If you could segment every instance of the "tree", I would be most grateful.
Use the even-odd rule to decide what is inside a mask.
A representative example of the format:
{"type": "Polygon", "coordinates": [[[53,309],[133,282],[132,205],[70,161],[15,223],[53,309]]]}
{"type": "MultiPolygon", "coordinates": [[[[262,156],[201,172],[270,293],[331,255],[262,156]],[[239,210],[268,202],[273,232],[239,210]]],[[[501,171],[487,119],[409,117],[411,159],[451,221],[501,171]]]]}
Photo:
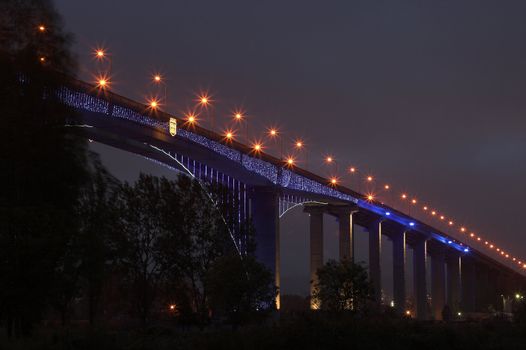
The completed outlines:
{"type": "Polygon", "coordinates": [[[88,155],[88,166],[89,180],[82,186],[78,203],[76,207],[76,219],[79,224],[78,230],[69,235],[64,251],[55,269],[55,274],[51,291],[51,304],[59,311],[63,325],[67,322],[74,298],[86,296],[88,300],[88,318],[92,326],[98,307],[103,284],[115,256],[115,243],[112,235],[116,229],[115,222],[116,212],[113,207],[113,201],[118,183],[116,179],[112,177],[102,165],[98,156],[90,151],[88,155]]]}
{"type": "Polygon", "coordinates": [[[235,325],[253,320],[258,315],[264,315],[264,312],[274,309],[274,302],[276,295],[276,289],[273,285],[273,277],[272,272],[263,265],[257,261],[253,255],[240,256],[236,254],[219,257],[213,264],[207,275],[207,284],[209,289],[210,303],[211,308],[217,316],[226,316],[231,323],[235,325]]]}
{"type": "Polygon", "coordinates": [[[208,287],[206,281],[207,274],[215,261],[220,257],[235,251],[226,221],[222,215],[220,206],[218,205],[222,191],[206,187],[197,180],[184,176],[179,176],[177,181],[178,207],[177,215],[172,212],[171,217],[173,218],[168,238],[169,242],[180,242],[178,247],[168,244],[163,248],[170,247],[177,249],[178,255],[174,250],[165,256],[172,260],[177,260],[170,263],[172,267],[169,271],[169,279],[177,282],[179,286],[184,285],[188,291],[187,297],[191,304],[187,309],[192,310],[196,317],[197,324],[203,325],[207,321],[209,316],[208,287]]]}
{"type": "Polygon", "coordinates": [[[114,206],[115,198],[120,184],[102,165],[97,155],[90,153],[90,180],[82,189],[79,208],[80,231],[78,237],[78,256],[80,260],[79,271],[80,282],[88,301],[88,317],[90,325],[94,325],[100,306],[104,282],[115,267],[118,256],[117,247],[118,222],[117,211],[114,206]]]}
{"type": "MultiPolygon", "coordinates": [[[[141,174],[136,183],[132,186],[127,183],[123,184],[118,193],[115,204],[118,212],[118,224],[121,236],[117,241],[119,248],[119,263],[126,277],[125,283],[131,289],[133,308],[145,325],[150,316],[151,310],[164,277],[167,271],[166,257],[163,253],[162,241],[166,243],[167,233],[162,221],[163,215],[167,209],[164,203],[164,189],[171,186],[166,179],[162,179],[152,176],[141,174]]],[[[172,187],[169,193],[173,193],[172,187]]]]}
{"type": "Polygon", "coordinates": [[[368,280],[367,270],[364,267],[349,260],[344,260],[340,262],[330,260],[322,267],[317,272],[318,280],[314,287],[313,297],[319,308],[330,311],[342,311],[347,310],[358,311],[362,311],[366,305],[367,301],[371,299],[371,286],[368,280]]]}
{"type": "Polygon", "coordinates": [[[76,212],[80,189],[88,177],[86,172],[85,141],[68,133],[65,125],[75,114],[59,100],[54,91],[63,84],[64,74],[72,74],[75,68],[69,49],[70,38],[62,31],[60,19],[49,1],[40,0],[24,1],[7,0],[0,3],[0,113],[2,120],[0,131],[0,160],[2,167],[0,174],[0,272],[0,306],[7,319],[8,335],[28,335],[33,323],[38,320],[49,303],[53,283],[66,257],[67,248],[72,236],[78,231],[76,212]],[[39,30],[40,25],[44,25],[44,30],[39,30]]]}

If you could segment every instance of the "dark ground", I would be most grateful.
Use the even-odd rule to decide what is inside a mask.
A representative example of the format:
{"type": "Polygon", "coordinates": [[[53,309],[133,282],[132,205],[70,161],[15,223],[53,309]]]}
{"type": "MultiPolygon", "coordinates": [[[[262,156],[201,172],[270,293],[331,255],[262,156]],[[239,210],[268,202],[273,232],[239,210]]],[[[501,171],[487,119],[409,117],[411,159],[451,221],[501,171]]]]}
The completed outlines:
{"type": "Polygon", "coordinates": [[[304,314],[292,317],[288,316],[282,317],[279,323],[233,329],[182,330],[172,326],[160,326],[150,327],[142,331],[115,330],[111,331],[88,331],[79,327],[61,329],[41,328],[32,339],[8,343],[4,338],[0,343],[1,349],[95,349],[99,350],[142,349],[288,349],[427,349],[526,349],[526,325],[522,325],[500,320],[479,322],[427,323],[410,320],[391,320],[359,319],[343,316],[324,316],[304,314]]]}

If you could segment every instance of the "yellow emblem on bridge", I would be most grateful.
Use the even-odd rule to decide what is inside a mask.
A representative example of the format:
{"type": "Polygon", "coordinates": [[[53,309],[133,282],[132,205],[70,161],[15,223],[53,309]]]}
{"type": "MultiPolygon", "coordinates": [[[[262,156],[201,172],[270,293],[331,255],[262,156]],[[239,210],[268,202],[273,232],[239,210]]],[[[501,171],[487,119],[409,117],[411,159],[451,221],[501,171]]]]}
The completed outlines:
{"type": "Polygon", "coordinates": [[[169,123],[169,131],[171,136],[176,136],[177,132],[177,120],[174,118],[170,118],[169,123]]]}

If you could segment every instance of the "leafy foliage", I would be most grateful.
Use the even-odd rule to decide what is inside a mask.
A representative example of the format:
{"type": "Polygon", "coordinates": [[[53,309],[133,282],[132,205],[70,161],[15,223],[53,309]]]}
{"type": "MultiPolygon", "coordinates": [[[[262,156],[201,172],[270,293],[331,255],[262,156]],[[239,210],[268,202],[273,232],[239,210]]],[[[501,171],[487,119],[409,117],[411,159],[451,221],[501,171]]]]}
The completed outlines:
{"type": "Polygon", "coordinates": [[[371,286],[368,280],[367,270],[364,267],[349,260],[344,260],[340,262],[330,260],[321,268],[317,272],[318,278],[313,295],[313,297],[319,308],[330,311],[342,311],[346,310],[359,311],[363,310],[368,300],[371,300],[371,286]]]}
{"type": "Polygon", "coordinates": [[[68,255],[74,235],[79,227],[76,212],[80,189],[89,177],[86,170],[85,141],[69,135],[65,126],[74,115],[51,91],[62,83],[62,73],[71,73],[74,69],[73,59],[69,53],[69,37],[61,31],[58,16],[48,1],[17,1],[9,0],[0,3],[0,113],[2,120],[0,131],[0,158],[2,165],[0,176],[0,283],[0,306],[7,319],[8,333],[17,335],[28,334],[33,323],[40,318],[50,300],[55,281],[59,280],[73,257],[68,255]],[[44,33],[38,32],[38,26],[44,22],[49,30],[44,33]],[[44,56],[49,59],[43,63],[39,58],[44,56]]]}
{"type": "Polygon", "coordinates": [[[217,316],[225,316],[233,324],[239,324],[258,318],[257,316],[265,312],[273,309],[276,295],[276,290],[273,286],[273,274],[264,266],[255,260],[253,256],[249,255],[242,258],[238,255],[229,255],[217,259],[207,274],[207,281],[210,292],[210,306],[217,316]]]}

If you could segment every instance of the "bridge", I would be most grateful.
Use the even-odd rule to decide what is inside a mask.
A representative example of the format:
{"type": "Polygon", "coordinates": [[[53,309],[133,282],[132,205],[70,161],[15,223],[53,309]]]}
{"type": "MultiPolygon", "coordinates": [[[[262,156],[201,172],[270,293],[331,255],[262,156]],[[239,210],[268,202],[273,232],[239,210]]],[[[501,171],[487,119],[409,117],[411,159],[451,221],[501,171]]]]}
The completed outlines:
{"type": "Polygon", "coordinates": [[[232,201],[237,207],[237,217],[231,228],[233,240],[240,251],[246,248],[238,225],[248,219],[252,220],[256,231],[256,257],[274,272],[276,285],[280,287],[279,219],[291,209],[301,205],[310,219],[310,281],[316,281],[316,272],[323,264],[323,222],[325,214],[336,217],[339,224],[339,259],[354,259],[354,232],[358,225],[368,230],[369,276],[375,291],[374,298],[381,303],[381,243],[384,236],[392,241],[393,306],[400,313],[406,313],[406,257],[409,246],[413,253],[413,269],[415,305],[415,316],[420,319],[441,319],[445,304],[467,313],[484,311],[487,305],[502,306],[502,297],[509,297],[526,288],[526,278],[517,270],[458,239],[401,211],[381,203],[370,197],[347,188],[283,160],[156,109],[80,81],[73,81],[59,91],[60,98],[79,112],[84,134],[92,140],[146,157],[174,169],[185,172],[201,181],[221,184],[228,188],[232,201]],[[431,291],[427,290],[427,265],[431,268],[431,291]],[[431,294],[431,315],[428,310],[428,294],[431,294]]]}

